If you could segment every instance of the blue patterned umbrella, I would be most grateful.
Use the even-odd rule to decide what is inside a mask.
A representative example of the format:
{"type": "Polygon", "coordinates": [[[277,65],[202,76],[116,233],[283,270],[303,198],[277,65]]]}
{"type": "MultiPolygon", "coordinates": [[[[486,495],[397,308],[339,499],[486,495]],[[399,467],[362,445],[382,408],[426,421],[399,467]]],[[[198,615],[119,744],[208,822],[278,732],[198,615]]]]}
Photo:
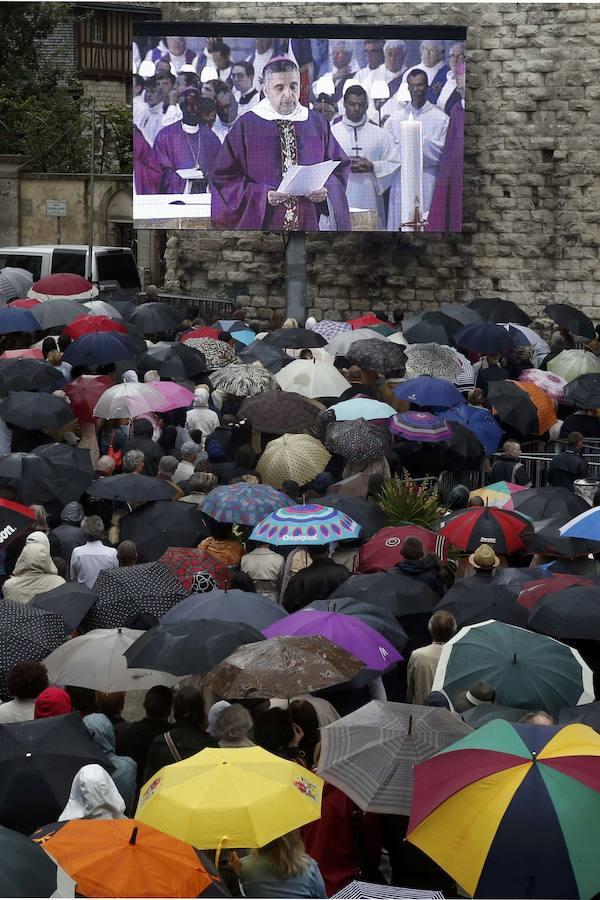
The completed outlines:
{"type": "Polygon", "coordinates": [[[202,512],[220,522],[250,525],[255,526],[272,513],[292,503],[291,499],[283,493],[266,484],[251,485],[243,483],[225,485],[214,488],[207,496],[202,506],[202,512]]]}
{"type": "Polygon", "coordinates": [[[357,539],[362,527],[349,516],[335,509],[315,504],[307,504],[302,506],[290,506],[282,508],[270,514],[253,529],[250,539],[278,546],[311,545],[322,545],[337,541],[357,539]]]}
{"type": "Polygon", "coordinates": [[[349,323],[330,320],[323,320],[319,322],[311,329],[324,337],[329,342],[339,334],[353,330],[349,323]]]}

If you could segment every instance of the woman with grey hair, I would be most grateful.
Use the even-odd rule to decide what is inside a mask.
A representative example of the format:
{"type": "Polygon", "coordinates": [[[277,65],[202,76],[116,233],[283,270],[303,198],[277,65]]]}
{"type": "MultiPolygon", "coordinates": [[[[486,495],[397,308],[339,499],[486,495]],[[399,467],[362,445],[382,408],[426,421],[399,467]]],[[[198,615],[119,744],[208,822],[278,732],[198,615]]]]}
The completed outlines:
{"type": "Polygon", "coordinates": [[[105,545],[102,541],[104,534],[104,525],[101,518],[95,514],[84,518],[81,527],[86,540],[86,545],[74,549],[71,557],[70,572],[71,581],[75,581],[85,584],[91,589],[93,588],[99,572],[105,569],[118,567],[118,558],[116,549],[105,545]]]}
{"type": "Polygon", "coordinates": [[[242,705],[235,703],[220,711],[216,721],[213,726],[215,737],[222,748],[254,746],[249,737],[253,726],[253,721],[249,712],[242,705]]]}

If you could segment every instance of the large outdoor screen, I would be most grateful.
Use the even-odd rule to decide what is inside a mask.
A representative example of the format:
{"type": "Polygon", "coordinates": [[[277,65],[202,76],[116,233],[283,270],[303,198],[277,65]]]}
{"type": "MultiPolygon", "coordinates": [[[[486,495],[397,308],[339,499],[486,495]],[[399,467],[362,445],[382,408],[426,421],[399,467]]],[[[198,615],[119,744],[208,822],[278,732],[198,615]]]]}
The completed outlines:
{"type": "Polygon", "coordinates": [[[188,228],[267,231],[348,231],[461,232],[462,224],[466,30],[458,27],[388,28],[252,26],[154,22],[137,25],[134,40],[133,140],[134,162],[134,219],[136,228],[188,228]]]}

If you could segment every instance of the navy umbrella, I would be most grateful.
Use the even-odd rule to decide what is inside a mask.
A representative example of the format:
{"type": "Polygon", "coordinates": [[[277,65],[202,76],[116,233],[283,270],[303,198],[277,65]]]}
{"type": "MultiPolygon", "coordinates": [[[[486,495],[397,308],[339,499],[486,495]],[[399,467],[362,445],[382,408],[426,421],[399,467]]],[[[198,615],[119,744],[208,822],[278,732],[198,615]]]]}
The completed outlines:
{"type": "Polygon", "coordinates": [[[75,582],[68,582],[54,589],[35,595],[32,601],[32,606],[51,613],[61,616],[65,624],[66,631],[69,633],[75,630],[98,599],[97,593],[89,589],[86,585],[75,582]]]}
{"type": "Polygon", "coordinates": [[[581,409],[592,409],[600,406],[600,374],[596,373],[589,373],[579,376],[566,384],[564,391],[564,396],[565,402],[571,403],[581,409]]]}
{"type": "Polygon", "coordinates": [[[394,393],[398,399],[407,400],[417,406],[445,408],[454,407],[458,404],[462,404],[464,399],[462,394],[451,382],[441,378],[437,378],[427,375],[423,375],[408,380],[394,386],[394,393]]]}
{"type": "Polygon", "coordinates": [[[496,354],[507,353],[515,348],[515,341],[505,329],[492,323],[487,322],[480,324],[467,325],[455,333],[454,340],[457,347],[484,354],[496,354]]]}
{"type": "Polygon", "coordinates": [[[484,447],[486,455],[490,455],[498,451],[503,434],[502,430],[489,410],[463,403],[444,411],[443,418],[447,421],[455,421],[462,424],[471,431],[484,447]]]}
{"type": "Polygon", "coordinates": [[[161,623],[190,622],[202,619],[218,619],[222,621],[243,623],[260,630],[289,615],[282,607],[262,595],[234,589],[235,590],[213,590],[203,594],[195,593],[176,605],[162,617],[161,623]]]}
{"type": "Polygon", "coordinates": [[[287,364],[293,360],[283,350],[270,344],[266,344],[262,341],[257,340],[247,347],[239,352],[238,356],[242,362],[251,364],[255,362],[259,362],[273,374],[277,373],[287,364]]]}
{"type": "Polygon", "coordinates": [[[74,366],[93,366],[108,365],[120,360],[128,360],[134,357],[136,351],[133,342],[127,336],[114,332],[96,332],[83,335],[71,343],[64,352],[63,360],[74,366]]]}
{"type": "Polygon", "coordinates": [[[43,327],[30,310],[17,307],[4,307],[0,309],[0,334],[5,334],[21,332],[33,332],[43,330],[43,327]]]}
{"type": "Polygon", "coordinates": [[[600,640],[600,609],[598,584],[588,586],[584,585],[573,585],[545,595],[529,612],[528,625],[534,630],[552,637],[565,640],[600,640]]]}
{"type": "Polygon", "coordinates": [[[445,610],[453,614],[459,628],[492,619],[521,627],[527,627],[528,611],[517,602],[515,594],[508,587],[491,582],[484,584],[478,575],[458,580],[436,607],[436,611],[445,610]]]}

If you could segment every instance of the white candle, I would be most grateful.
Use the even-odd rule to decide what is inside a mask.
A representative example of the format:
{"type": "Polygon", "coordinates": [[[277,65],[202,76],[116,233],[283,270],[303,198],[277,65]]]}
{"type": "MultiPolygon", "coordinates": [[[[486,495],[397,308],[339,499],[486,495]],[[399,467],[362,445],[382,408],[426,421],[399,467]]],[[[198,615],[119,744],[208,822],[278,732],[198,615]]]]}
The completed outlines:
{"type": "Polygon", "coordinates": [[[415,226],[403,224],[413,221],[417,204],[422,218],[423,212],[423,136],[422,123],[414,119],[411,111],[408,119],[400,122],[400,145],[401,165],[400,176],[401,198],[401,220],[403,231],[415,231],[415,226]]]}

